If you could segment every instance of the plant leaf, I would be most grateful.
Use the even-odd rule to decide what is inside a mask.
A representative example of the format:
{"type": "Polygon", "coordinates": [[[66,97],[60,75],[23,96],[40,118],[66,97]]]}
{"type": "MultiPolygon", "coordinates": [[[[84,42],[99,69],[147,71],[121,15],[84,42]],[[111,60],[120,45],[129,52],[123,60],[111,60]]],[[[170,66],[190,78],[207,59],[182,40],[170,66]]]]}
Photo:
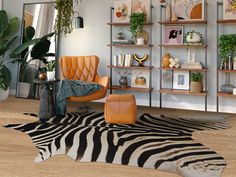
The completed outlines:
{"type": "Polygon", "coordinates": [[[0,26],[0,36],[4,35],[3,34],[3,33],[7,27],[8,25],[8,19],[6,11],[2,10],[0,10],[0,23],[1,21],[0,26]]]}
{"type": "Polygon", "coordinates": [[[5,38],[17,32],[19,25],[19,18],[17,17],[13,17],[9,22],[6,29],[3,31],[2,37],[5,38]]]}

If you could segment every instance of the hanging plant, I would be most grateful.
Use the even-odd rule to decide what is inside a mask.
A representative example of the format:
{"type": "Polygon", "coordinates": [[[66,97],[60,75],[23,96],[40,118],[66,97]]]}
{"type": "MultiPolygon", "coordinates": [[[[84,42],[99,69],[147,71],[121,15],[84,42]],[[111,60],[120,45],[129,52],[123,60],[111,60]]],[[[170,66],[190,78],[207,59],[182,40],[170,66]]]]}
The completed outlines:
{"type": "Polygon", "coordinates": [[[72,26],[72,18],[74,13],[73,8],[73,0],[56,0],[56,8],[58,12],[57,15],[55,27],[55,30],[57,34],[62,33],[64,33],[65,36],[67,33],[71,33],[73,29],[72,26]]]}

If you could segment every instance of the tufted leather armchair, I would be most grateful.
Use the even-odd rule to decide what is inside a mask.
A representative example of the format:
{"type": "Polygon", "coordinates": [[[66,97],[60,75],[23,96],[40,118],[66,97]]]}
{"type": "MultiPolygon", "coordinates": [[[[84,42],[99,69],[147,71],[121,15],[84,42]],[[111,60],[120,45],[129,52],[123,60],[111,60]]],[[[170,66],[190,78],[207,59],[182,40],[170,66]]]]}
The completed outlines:
{"type": "Polygon", "coordinates": [[[99,58],[96,56],[63,56],[62,58],[61,56],[59,63],[60,63],[61,75],[61,80],[66,79],[64,78],[71,80],[81,80],[87,82],[94,82],[99,84],[103,86],[102,89],[99,90],[89,95],[76,97],[76,96],[69,97],[68,100],[73,101],[81,102],[85,102],[93,100],[97,100],[102,98],[106,96],[107,91],[109,83],[109,77],[107,76],[101,77],[97,74],[97,70],[99,62],[99,58]]]}

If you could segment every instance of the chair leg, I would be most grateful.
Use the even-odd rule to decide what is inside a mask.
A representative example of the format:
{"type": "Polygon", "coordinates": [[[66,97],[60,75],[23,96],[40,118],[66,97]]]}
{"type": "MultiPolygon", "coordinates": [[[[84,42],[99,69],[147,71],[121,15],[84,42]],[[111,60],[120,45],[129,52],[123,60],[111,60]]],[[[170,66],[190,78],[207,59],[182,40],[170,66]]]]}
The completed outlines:
{"type": "Polygon", "coordinates": [[[94,111],[94,109],[87,105],[86,102],[82,102],[84,103],[79,107],[79,110],[84,111],[94,111]]]}

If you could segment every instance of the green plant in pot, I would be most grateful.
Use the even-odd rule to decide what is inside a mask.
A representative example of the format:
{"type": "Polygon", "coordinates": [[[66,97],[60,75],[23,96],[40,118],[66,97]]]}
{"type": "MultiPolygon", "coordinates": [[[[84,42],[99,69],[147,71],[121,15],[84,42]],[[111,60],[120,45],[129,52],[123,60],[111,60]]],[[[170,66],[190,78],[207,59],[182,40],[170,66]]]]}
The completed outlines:
{"type": "Polygon", "coordinates": [[[55,30],[57,34],[62,33],[64,33],[65,36],[67,33],[71,33],[73,29],[72,26],[72,18],[74,13],[73,8],[73,0],[56,0],[56,7],[55,7],[57,10],[57,17],[56,19],[55,30]]]}
{"type": "Polygon", "coordinates": [[[47,62],[49,63],[46,64],[47,78],[49,80],[53,80],[55,77],[55,68],[56,64],[55,60],[51,60],[47,62]]]}
{"type": "Polygon", "coordinates": [[[9,88],[12,78],[11,72],[10,71],[7,66],[10,63],[14,63],[18,61],[19,60],[10,58],[9,49],[10,51],[11,47],[17,38],[17,36],[13,37],[10,36],[14,35],[17,31],[19,26],[19,19],[16,17],[11,18],[13,19],[8,20],[8,17],[6,11],[2,10],[0,10],[0,100],[3,100],[7,98],[9,93],[9,88]]]}
{"type": "Polygon", "coordinates": [[[146,20],[146,15],[143,13],[133,13],[130,17],[130,22],[129,31],[130,31],[132,35],[132,39],[138,44],[144,44],[144,40],[142,36],[143,31],[144,27],[144,24],[146,20]]]}
{"type": "Polygon", "coordinates": [[[225,34],[220,36],[218,40],[219,44],[219,54],[221,58],[220,70],[221,69],[232,69],[232,58],[234,57],[236,48],[236,34],[225,34]]]}
{"type": "Polygon", "coordinates": [[[190,91],[194,93],[202,93],[203,91],[203,74],[199,72],[195,73],[191,73],[191,78],[190,91]]]}

